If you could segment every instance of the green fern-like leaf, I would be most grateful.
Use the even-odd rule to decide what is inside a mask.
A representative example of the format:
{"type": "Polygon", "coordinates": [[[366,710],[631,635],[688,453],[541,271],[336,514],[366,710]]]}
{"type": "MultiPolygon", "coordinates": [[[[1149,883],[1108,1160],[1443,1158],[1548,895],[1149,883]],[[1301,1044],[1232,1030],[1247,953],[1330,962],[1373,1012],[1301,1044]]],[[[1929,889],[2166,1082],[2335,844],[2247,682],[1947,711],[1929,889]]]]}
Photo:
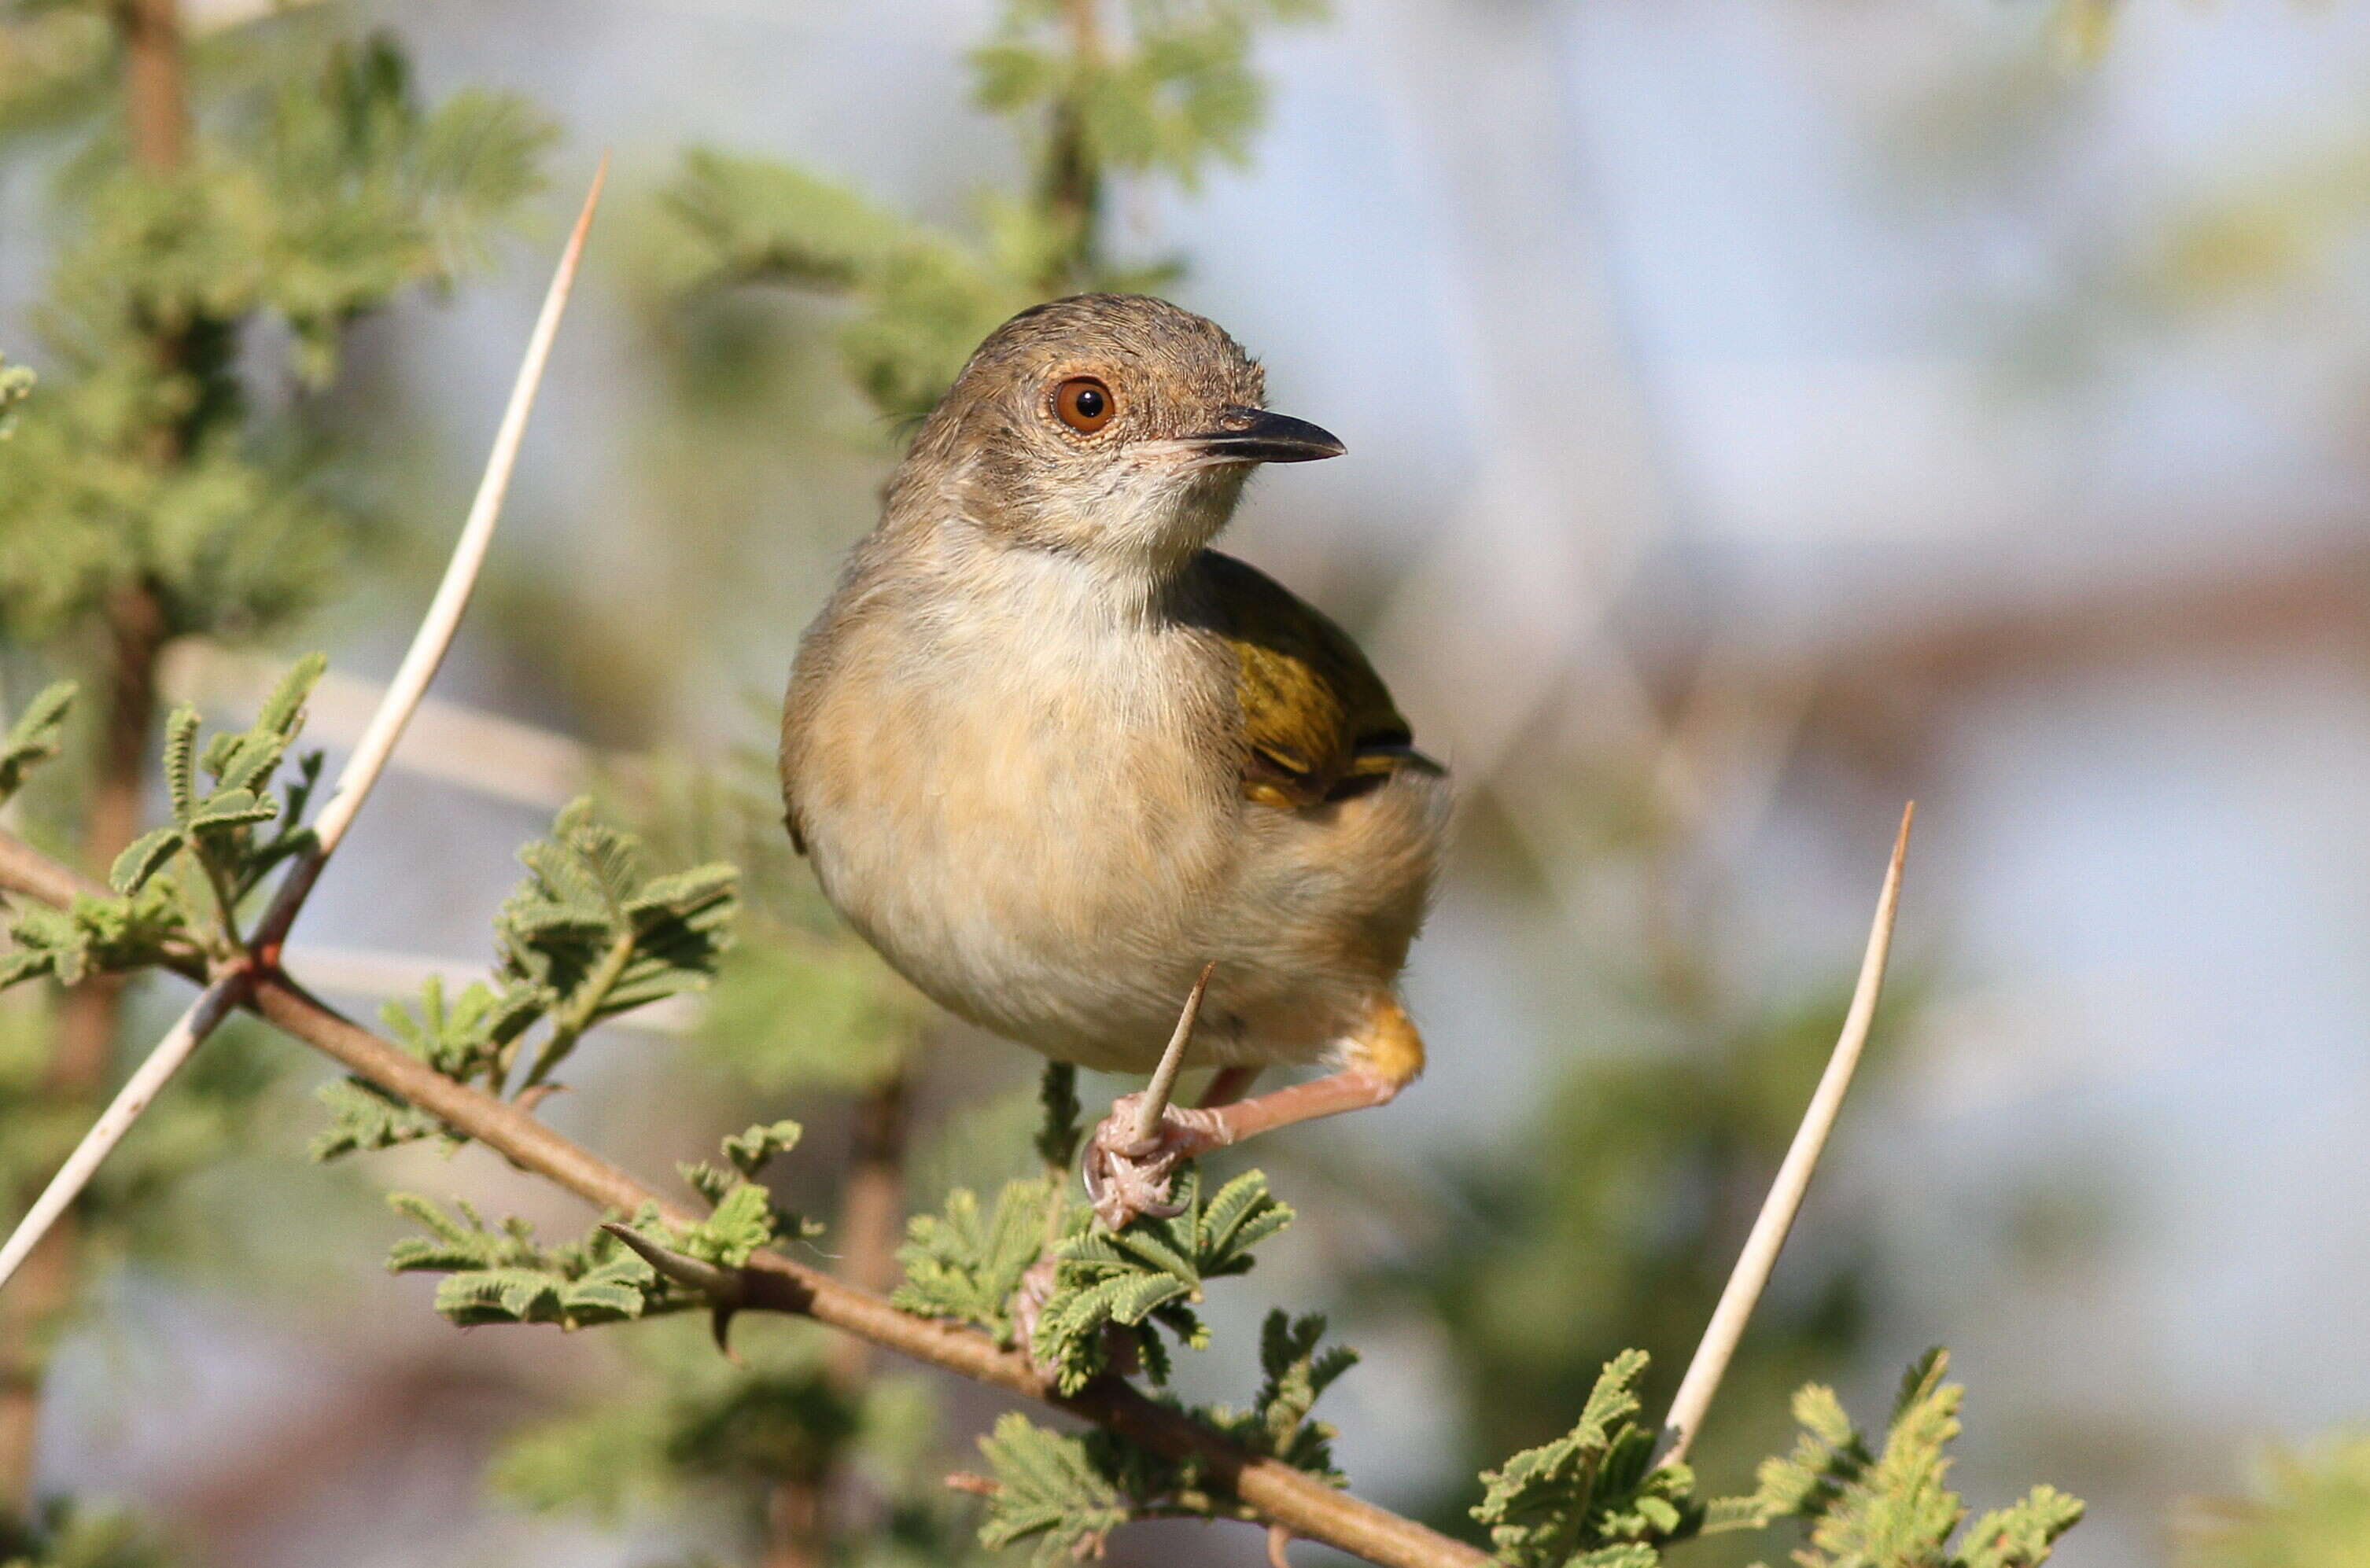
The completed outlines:
{"type": "Polygon", "coordinates": [[[1271,1196],[1260,1173],[1245,1173],[1205,1199],[1198,1169],[1188,1165],[1177,1177],[1174,1195],[1182,1211],[1167,1219],[1142,1215],[1119,1232],[1098,1230],[1079,1233],[1064,1243],[1058,1255],[1053,1291],[1041,1311],[1032,1347],[1041,1361],[1054,1367],[1062,1391],[1072,1393],[1111,1367],[1114,1347],[1129,1346],[1156,1382],[1167,1380],[1167,1354],[1156,1334],[1156,1324],[1192,1348],[1206,1345],[1207,1333],[1191,1306],[1200,1300],[1205,1281],[1247,1272],[1254,1264],[1251,1249],[1289,1224],[1293,1211],[1271,1196]]]}
{"type": "Polygon", "coordinates": [[[8,927],[9,949],[0,955],[0,988],[44,975],[68,987],[95,973],[121,973],[160,963],[190,937],[183,901],[170,877],[150,878],[132,895],[103,898],[83,895],[63,911],[28,902],[16,910],[8,927]]]}
{"type": "Polygon", "coordinates": [[[994,1550],[1030,1541],[1032,1562],[1045,1568],[1099,1555],[1108,1535],[1135,1516],[1127,1495],[1088,1440],[1042,1428],[1017,1413],[1007,1413],[978,1444],[996,1485],[979,1531],[981,1543],[994,1550]]]}
{"type": "MultiPolygon", "coordinates": [[[[430,976],[415,1007],[390,1000],[379,1014],[388,1032],[405,1050],[438,1072],[461,1082],[499,1086],[505,1047],[540,1016],[530,1000],[473,982],[449,1001],[441,977],[430,976]]],[[[439,1120],[368,1081],[351,1077],[323,1087],[316,1096],[331,1113],[331,1124],[310,1144],[310,1155],[318,1162],[437,1137],[456,1149],[464,1139],[439,1120]]]]}
{"type": "Polygon", "coordinates": [[[1484,1500],[1471,1510],[1475,1518],[1489,1527],[1497,1557],[1520,1568],[1560,1568],[1582,1562],[1645,1567],[1658,1562],[1660,1547],[1698,1532],[1706,1511],[1695,1499],[1693,1474],[1685,1465],[1652,1466],[1654,1433],[1635,1419],[1640,1408],[1635,1387],[1649,1362],[1645,1353],[1630,1349],[1605,1364],[1572,1430],[1553,1442],[1515,1454],[1499,1470],[1483,1474],[1484,1500]]]}
{"type": "Polygon", "coordinates": [[[119,893],[129,895],[139,892],[173,859],[188,840],[183,829],[169,826],[152,830],[134,840],[118,856],[109,870],[109,880],[119,893]]]}
{"type": "Polygon", "coordinates": [[[2050,1556],[2054,1541],[2078,1522],[2086,1510],[2083,1502],[2045,1484],[2037,1486],[2009,1508],[1990,1511],[1967,1528],[1962,1559],[1964,1568],[2033,1568],[2050,1556]]]}
{"type": "Polygon", "coordinates": [[[1076,1068],[1072,1064],[1049,1060],[1043,1071],[1039,1093],[1041,1118],[1034,1141],[1038,1155],[1049,1168],[1066,1171],[1074,1162],[1082,1131],[1080,1102],[1076,1091],[1076,1068]]]}
{"type": "Polygon", "coordinates": [[[639,840],[595,818],[590,798],[580,798],[560,812],[549,835],[519,852],[529,876],[503,904],[496,923],[502,987],[554,1015],[554,1031],[539,1050],[529,1080],[538,1083],[571,1052],[583,1031],[603,1019],[710,982],[730,944],[730,929],[737,906],[735,868],[719,864],[660,876],[644,870],[639,840]]]}
{"type": "MultiPolygon", "coordinates": [[[[0,803],[5,803],[21,788],[28,772],[58,754],[65,719],[78,690],[75,682],[63,680],[45,687],[0,737],[0,803]]],[[[6,397],[0,395],[0,406],[5,406],[6,397]]]]}
{"type": "MultiPolygon", "coordinates": [[[[437,1272],[451,1276],[438,1286],[434,1308],[458,1324],[554,1323],[569,1329],[684,1310],[696,1303],[606,1231],[596,1228],[581,1240],[548,1248],[536,1241],[531,1227],[515,1218],[493,1228],[466,1202],[456,1202],[452,1215],[419,1195],[397,1192],[387,1201],[427,1233],[397,1241],[390,1249],[386,1265],[391,1272],[437,1272]]],[[[682,1239],[661,1223],[653,1212],[638,1217],[637,1226],[675,1242],[682,1239]]]]}
{"type": "Polygon", "coordinates": [[[2048,1558],[2054,1541],[2082,1516],[2082,1503],[2049,1487],[2037,1488],[2017,1505],[1984,1516],[1953,1551],[1951,1540],[1969,1511],[1961,1497],[1948,1488],[1949,1446],[1959,1436],[1963,1388],[1945,1381],[1949,1356],[1938,1347],[1911,1366],[1904,1379],[1883,1447],[1872,1450],[1829,1389],[1812,1384],[1797,1394],[1793,1412],[1804,1430],[1790,1454],[1763,1462],[1753,1494],[1720,1505],[1722,1519],[1762,1526],[1788,1516],[1803,1521],[1807,1542],[1793,1555],[1802,1568],[1891,1568],[1894,1563],[1931,1564],[1938,1568],[2034,1568],[2048,1558]]]}
{"type": "Polygon", "coordinates": [[[443,1123],[364,1079],[347,1078],[321,1086],[315,1097],[330,1112],[331,1125],[312,1139],[307,1154],[316,1162],[326,1162],[351,1153],[382,1150],[446,1134],[443,1123]]]}
{"type": "Polygon", "coordinates": [[[1265,1379],[1249,1411],[1238,1413],[1224,1406],[1196,1411],[1200,1419],[1251,1451],[1275,1458],[1339,1486],[1347,1482],[1334,1464],[1330,1446],[1336,1431],[1329,1425],[1309,1419],[1312,1408],[1326,1390],[1359,1360],[1357,1353],[1345,1346],[1319,1347],[1328,1323],[1320,1313],[1294,1319],[1281,1310],[1271,1310],[1262,1325],[1260,1357],[1265,1379]]]}
{"type": "Polygon", "coordinates": [[[731,1163],[743,1177],[754,1181],[773,1159],[795,1148],[803,1133],[800,1123],[788,1119],[749,1127],[741,1134],[728,1136],[722,1142],[722,1150],[731,1163]]]}
{"type": "Polygon", "coordinates": [[[305,698],[326,668],[318,654],[298,660],[270,695],[256,723],[245,731],[218,734],[200,752],[200,715],[192,706],[179,707],[167,718],[163,763],[171,821],[139,837],[117,857],[109,877],[120,894],[137,894],[182,851],[192,851],[234,906],[273,869],[311,841],[300,819],[317,779],[318,757],[305,759],[282,801],[263,794],[302,727],[305,698]],[[254,830],[262,824],[285,818],[281,832],[266,840],[254,830]]]}
{"type": "MultiPolygon", "coordinates": [[[[984,1217],[976,1195],[965,1187],[951,1191],[941,1216],[915,1216],[908,1222],[908,1240],[896,1255],[905,1276],[891,1299],[900,1309],[926,1316],[952,1319],[982,1327],[1006,1345],[1013,1338],[1012,1303],[1026,1273],[1038,1260],[1044,1246],[1049,1185],[1042,1179],[1008,1182],[998,1195],[992,1211],[984,1217]]],[[[1082,1206],[1076,1206],[1066,1217],[1065,1234],[1083,1230],[1087,1217],[1082,1206]]]]}

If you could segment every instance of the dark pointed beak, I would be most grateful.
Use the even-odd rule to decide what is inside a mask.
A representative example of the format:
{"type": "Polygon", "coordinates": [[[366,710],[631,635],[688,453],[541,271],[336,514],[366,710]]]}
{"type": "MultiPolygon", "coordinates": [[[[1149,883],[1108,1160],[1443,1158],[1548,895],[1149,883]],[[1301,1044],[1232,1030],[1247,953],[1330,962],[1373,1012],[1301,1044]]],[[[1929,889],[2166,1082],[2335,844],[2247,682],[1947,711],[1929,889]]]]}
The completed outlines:
{"type": "Polygon", "coordinates": [[[1224,411],[1217,429],[1184,439],[1214,462],[1282,463],[1312,461],[1342,455],[1347,449],[1338,438],[1313,423],[1262,409],[1237,407],[1224,411]]]}

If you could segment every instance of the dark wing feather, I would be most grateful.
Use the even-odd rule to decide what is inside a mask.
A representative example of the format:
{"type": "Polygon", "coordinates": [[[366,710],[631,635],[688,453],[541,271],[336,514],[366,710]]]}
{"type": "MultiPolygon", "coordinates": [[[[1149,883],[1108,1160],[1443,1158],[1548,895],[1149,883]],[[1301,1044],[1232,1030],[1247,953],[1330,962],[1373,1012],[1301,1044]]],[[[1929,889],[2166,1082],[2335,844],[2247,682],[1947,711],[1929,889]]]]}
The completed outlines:
{"type": "Polygon", "coordinates": [[[1242,793],[1252,802],[1298,809],[1337,800],[1375,786],[1404,766],[1438,767],[1411,749],[1412,735],[1384,683],[1348,634],[1259,570],[1218,552],[1204,552],[1200,564],[1211,593],[1213,626],[1237,656],[1237,690],[1246,749],[1242,793]]]}

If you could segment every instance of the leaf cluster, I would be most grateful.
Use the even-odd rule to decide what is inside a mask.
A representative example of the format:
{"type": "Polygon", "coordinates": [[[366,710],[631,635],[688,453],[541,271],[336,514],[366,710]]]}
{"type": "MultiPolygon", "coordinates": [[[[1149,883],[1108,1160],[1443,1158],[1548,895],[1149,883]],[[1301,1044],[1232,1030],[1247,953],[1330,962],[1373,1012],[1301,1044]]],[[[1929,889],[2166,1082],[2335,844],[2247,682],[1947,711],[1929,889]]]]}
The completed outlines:
{"type": "Polygon", "coordinates": [[[64,910],[27,902],[11,911],[8,951],[0,954],[0,988],[45,975],[63,986],[76,985],[91,974],[122,973],[164,961],[188,938],[188,910],[178,887],[167,878],[156,878],[134,895],[104,898],[81,894],[64,910]]]}
{"type": "Polygon", "coordinates": [[[241,352],[247,324],[267,318],[285,328],[292,371],[308,389],[328,381],[346,326],[410,286],[443,286],[477,254],[492,225],[532,189],[547,128],[515,97],[465,91],[431,111],[419,104],[404,56],[386,38],[329,47],[312,71],[281,73],[245,97],[201,116],[186,165],[167,173],[132,166],[101,130],[64,186],[69,216],[39,321],[54,365],[40,406],[0,451],[0,622],[25,637],[52,636],[128,587],[153,596],[168,635],[249,635],[315,601],[354,523],[319,497],[313,455],[293,441],[267,441],[250,414],[247,378],[261,368],[241,352]]]}
{"type": "MultiPolygon", "coordinates": [[[[389,1272],[434,1272],[447,1275],[436,1292],[435,1310],[462,1326],[494,1322],[554,1323],[571,1329],[683,1310],[704,1304],[699,1297],[662,1275],[607,1230],[597,1227],[577,1241],[548,1246],[537,1241],[531,1223],[514,1217],[490,1226],[470,1204],[456,1199],[453,1215],[420,1195],[396,1192],[388,1203],[427,1233],[396,1242],[386,1260],[389,1272]]],[[[712,1166],[688,1166],[685,1172],[712,1205],[709,1216],[694,1226],[671,1226],[650,1206],[632,1218],[633,1229],[667,1248],[720,1266],[736,1268],[774,1242],[809,1234],[807,1223],[777,1208],[753,1173],[799,1137],[795,1123],[753,1127],[725,1141],[726,1156],[742,1173],[739,1180],[717,1176],[712,1166]]]]}
{"type": "MultiPolygon", "coordinates": [[[[595,818],[590,799],[578,799],[560,811],[550,834],[519,852],[528,875],[504,902],[494,921],[498,961],[492,982],[473,982],[450,1000],[437,977],[427,980],[415,1008],[390,1001],[381,1015],[403,1047],[446,1077],[500,1093],[516,1076],[520,1096],[543,1091],[591,1026],[619,1013],[704,986],[713,978],[729,948],[737,903],[735,868],[719,862],[665,875],[649,870],[639,840],[595,818]]],[[[444,1134],[439,1123],[374,1085],[352,1078],[320,1092],[332,1121],[311,1148],[321,1160],[444,1134]]]]}
{"type": "Polygon", "coordinates": [[[1629,1349],[1605,1365],[1573,1429],[1552,1442],[1514,1454],[1501,1469],[1483,1474],[1484,1499],[1470,1513],[1489,1528],[1496,1556],[1517,1568],[1653,1568],[1663,1545],[1693,1536],[1702,1527],[1706,1510],[1694,1497],[1694,1475],[1685,1465],[1653,1467],[1654,1432],[1636,1420],[1641,1406],[1635,1388],[1649,1362],[1645,1353],[1629,1349]]]}
{"type": "Polygon", "coordinates": [[[1029,0],[1008,6],[998,37],[972,52],[977,102],[994,113],[1042,116],[1045,140],[1075,143],[1064,154],[1086,165],[1124,174],[1162,173],[1192,190],[1213,159],[1241,166],[1265,111],[1266,89],[1251,65],[1251,48],[1260,22],[1307,22],[1324,15],[1322,0],[1137,0],[1120,8],[1116,28],[1095,27],[1082,38],[1075,8],[1054,0],[1029,0]]]}
{"type": "Polygon", "coordinates": [[[1139,1216],[1119,1231],[1091,1229],[1065,1242],[1057,1254],[1054,1288],[1038,1317],[1031,1350],[1041,1363],[1053,1368],[1062,1392],[1076,1392],[1093,1378],[1132,1359],[1157,1384],[1168,1381],[1170,1355],[1155,1327],[1165,1328],[1191,1348],[1206,1348],[1209,1332],[1191,1308],[1202,1300],[1205,1281],[1248,1272],[1255,1262],[1251,1249],[1290,1224],[1294,1211],[1271,1195],[1263,1173],[1248,1171],[1207,1196],[1198,1168],[1189,1165],[1177,1177],[1174,1197],[1181,1211],[1172,1217],[1139,1216]]]}
{"type": "MultiPolygon", "coordinates": [[[[0,956],[0,988],[43,975],[69,986],[94,973],[120,973],[164,961],[200,944],[225,953],[237,944],[237,910],[271,873],[315,841],[303,818],[318,782],[320,755],[307,753],[286,780],[277,775],[303,726],[305,699],[325,668],[320,655],[299,658],[267,699],[254,723],[243,731],[216,733],[200,749],[200,715],[185,705],[167,721],[164,765],[170,820],[129,844],[110,868],[114,897],[79,896],[63,910],[27,902],[11,914],[8,950],[0,956]],[[189,881],[162,875],[179,858],[198,874],[189,881]],[[207,910],[190,898],[192,881],[209,888],[213,907],[207,910]]],[[[0,801],[15,791],[28,769],[55,753],[74,688],[62,682],[46,689],[0,739],[0,801]]]]}
{"type": "Polygon", "coordinates": [[[1949,1356],[1939,1347],[1919,1359],[1904,1376],[1882,1449],[1872,1449],[1826,1386],[1808,1385],[1795,1396],[1793,1411],[1803,1430],[1792,1452],[1763,1462],[1753,1494],[1717,1505],[1722,1528],[1764,1527],[1781,1517],[1802,1520],[1807,1539],[1793,1558],[1803,1568],[2032,1568],[2049,1559],[2054,1542],[2083,1516],[2084,1504],[2047,1485],[2036,1486],[2014,1505],[1984,1514],[1952,1544],[1969,1509],[1946,1484],[1950,1443],[1959,1436],[1963,1387],[1943,1381],[1949,1356]]]}
{"type": "Polygon", "coordinates": [[[44,688],[0,737],[0,804],[6,804],[22,786],[27,773],[37,765],[54,758],[60,750],[65,720],[77,692],[75,682],[62,680],[44,688]]]}
{"type": "MultiPolygon", "coordinates": [[[[394,1193],[387,1199],[394,1209],[428,1233],[398,1241],[389,1249],[389,1272],[436,1272],[449,1276],[436,1288],[435,1310],[462,1326],[493,1322],[555,1323],[569,1329],[685,1309],[696,1303],[616,1238],[597,1227],[579,1241],[547,1246],[536,1241],[531,1223],[514,1217],[490,1227],[469,1203],[455,1199],[456,1217],[416,1193],[394,1193]]],[[[635,1218],[638,1228],[660,1228],[654,1207],[635,1218]]]]}
{"type": "Polygon", "coordinates": [[[316,653],[299,659],[269,695],[252,727],[241,733],[218,733],[199,751],[200,715],[194,707],[183,704],[167,718],[163,759],[170,821],[137,838],[121,853],[109,876],[119,894],[134,895],[179,854],[189,854],[217,895],[220,918],[235,937],[237,907],[274,869],[315,842],[302,818],[319,780],[320,753],[304,755],[277,801],[269,792],[282,763],[304,725],[305,700],[326,669],[326,657],[316,653]],[[259,828],[276,821],[279,830],[266,837],[259,828]]]}
{"type": "MultiPolygon", "coordinates": [[[[1052,1565],[1099,1555],[1108,1535],[1125,1522],[1154,1517],[1251,1517],[1239,1503],[1219,1487],[1198,1461],[1157,1456],[1103,1428],[1073,1435],[1039,1425],[1018,1413],[1010,1413],[978,1444],[991,1476],[978,1539],[991,1550],[1029,1542],[1035,1563],[1052,1565]]],[[[1344,1483],[1329,1452],[1333,1429],[1308,1417],[1316,1399],[1358,1359],[1347,1347],[1318,1348],[1326,1322],[1317,1314],[1294,1320],[1279,1310],[1269,1314],[1260,1335],[1264,1381],[1250,1410],[1237,1413],[1225,1407],[1194,1409],[1190,1414],[1248,1449],[1297,1466],[1337,1486],[1344,1483]]]]}
{"type": "Polygon", "coordinates": [[[717,863],[657,876],[645,867],[639,839],[596,819],[590,798],[579,798],[561,811],[550,834],[519,852],[529,875],[501,907],[495,922],[500,982],[506,997],[531,998],[555,1025],[527,1074],[526,1088],[544,1082],[592,1024],[703,985],[713,977],[730,941],[738,872],[730,864],[717,863]]]}
{"type": "Polygon", "coordinates": [[[695,297],[742,283],[772,282],[838,296],[855,306],[837,329],[840,356],[849,379],[885,417],[917,421],[935,404],[979,340],[1018,309],[1056,294],[1099,289],[1144,290],[1173,279],[1175,267],[1116,268],[1101,258],[1096,229],[1109,177],[1157,174],[1192,189],[1213,159],[1240,164],[1264,112],[1264,89],[1250,63],[1258,26],[1321,15],[1317,0],[1133,0],[1106,27],[1099,6],[1009,0],[995,37],[971,53],[977,103],[1018,125],[1040,179],[1029,198],[983,192],[974,202],[975,238],[964,238],[886,211],[840,183],[785,164],[705,148],[692,151],[663,196],[672,235],[655,268],[661,292],[695,297]]]}
{"type": "Polygon", "coordinates": [[[1149,1473],[1159,1462],[1138,1448],[1099,1430],[1072,1435],[1039,1425],[1016,1411],[1000,1415],[992,1432],[978,1440],[995,1483],[978,1532],[981,1543],[993,1551],[1032,1542],[1031,1563],[1046,1568],[1099,1556],[1110,1533],[1145,1514],[1143,1500],[1162,1489],[1149,1473]]]}
{"type": "MultiPolygon", "coordinates": [[[[896,1254],[905,1276],[892,1295],[892,1303],[910,1313],[966,1322],[985,1330],[1002,1345],[1013,1344],[1018,1326],[1014,1307],[1025,1276],[1040,1258],[1047,1242],[1047,1207],[1054,1193],[1050,1182],[1042,1178],[1007,1182],[986,1214],[973,1191],[960,1186],[949,1193],[941,1215],[915,1215],[908,1219],[908,1240],[896,1254]]],[[[1066,1204],[1056,1241],[1082,1234],[1091,1214],[1083,1205],[1066,1204]]]]}
{"type": "Polygon", "coordinates": [[[1222,1405],[1198,1413],[1204,1421],[1252,1452],[1273,1458],[1340,1486],[1347,1482],[1334,1463],[1330,1444],[1337,1433],[1330,1425],[1309,1418],[1318,1397],[1361,1359],[1356,1351],[1343,1345],[1319,1348],[1328,1325],[1325,1316],[1315,1312],[1294,1318],[1276,1308],[1263,1321],[1260,1341],[1260,1360],[1264,1379],[1249,1410],[1237,1413],[1222,1405]]]}
{"type": "Polygon", "coordinates": [[[849,378],[880,412],[896,420],[917,420],[933,406],[977,343],[1000,322],[1041,295],[1033,280],[1060,243],[1053,225],[1015,204],[983,202],[986,239],[979,246],[885,210],[839,183],[773,160],[696,147],[662,196],[673,235],[655,269],[661,291],[685,296],[753,282],[784,284],[845,298],[857,307],[837,330],[839,355],[849,378]]]}
{"type": "Polygon", "coordinates": [[[1207,1281],[1248,1272],[1255,1262],[1252,1248],[1289,1225],[1294,1211],[1272,1196],[1261,1173],[1248,1172],[1206,1196],[1198,1168],[1188,1164],[1178,1175],[1175,1196],[1181,1210],[1172,1217],[1139,1216],[1119,1232],[1094,1226],[1087,1206],[1067,1202],[1049,1223],[1048,1205],[1059,1197],[1048,1178],[1009,1181],[985,1212],[970,1188],[954,1189],[941,1214],[914,1216],[898,1258],[905,1274],[892,1300],[904,1310],[971,1323],[1010,1345],[1021,1329],[1018,1303],[1024,1280],[1052,1242],[1053,1277],[1030,1331],[1032,1356],[1054,1373],[1061,1391],[1073,1394],[1102,1372],[1141,1367],[1157,1384],[1168,1381],[1171,1359],[1159,1328],[1197,1350],[1208,1345],[1207,1329],[1194,1310],[1207,1281]]]}

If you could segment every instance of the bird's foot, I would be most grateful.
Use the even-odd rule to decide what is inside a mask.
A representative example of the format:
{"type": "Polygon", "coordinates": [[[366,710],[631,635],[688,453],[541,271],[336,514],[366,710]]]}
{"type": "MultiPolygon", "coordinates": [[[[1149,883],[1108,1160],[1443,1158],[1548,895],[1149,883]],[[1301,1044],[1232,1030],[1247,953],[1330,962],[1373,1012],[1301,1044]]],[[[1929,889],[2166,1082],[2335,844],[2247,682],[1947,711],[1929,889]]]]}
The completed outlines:
{"type": "Polygon", "coordinates": [[[1090,1137],[1084,1156],[1083,1177],[1097,1217],[1114,1231],[1140,1214],[1167,1219],[1182,1211],[1182,1207],[1169,1202],[1170,1180],[1178,1164],[1231,1141],[1217,1111],[1168,1106],[1152,1135],[1139,1139],[1137,1127],[1142,1093],[1122,1096],[1090,1137]]]}

